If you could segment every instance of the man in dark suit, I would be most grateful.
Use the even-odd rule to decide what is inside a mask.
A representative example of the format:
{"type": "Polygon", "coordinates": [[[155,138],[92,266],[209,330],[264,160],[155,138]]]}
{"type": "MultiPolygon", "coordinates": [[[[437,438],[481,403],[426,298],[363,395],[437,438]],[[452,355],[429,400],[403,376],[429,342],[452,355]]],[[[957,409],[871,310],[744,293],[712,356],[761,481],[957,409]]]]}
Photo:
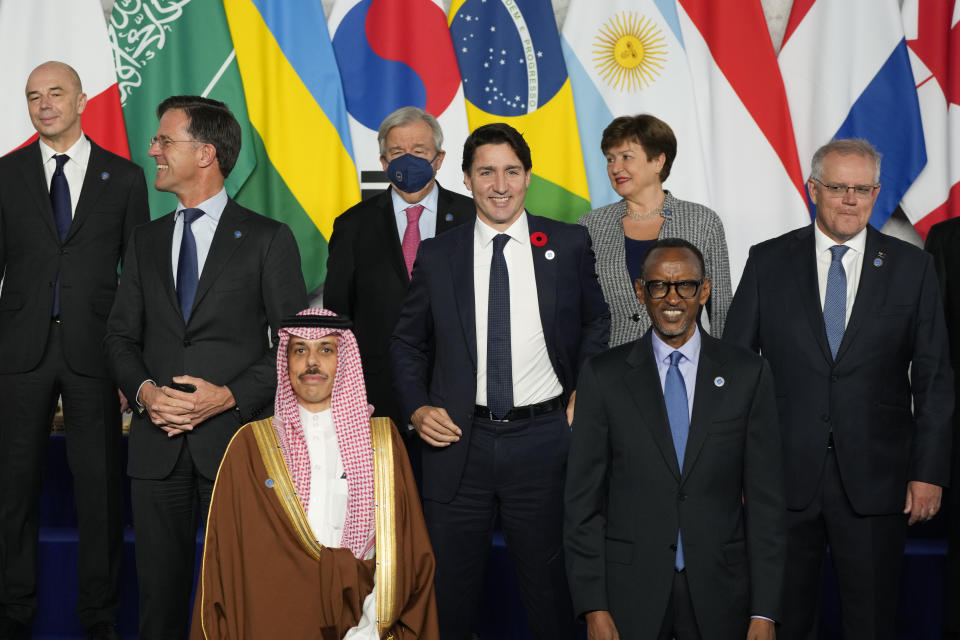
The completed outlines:
{"type": "Polygon", "coordinates": [[[828,544],[839,581],[844,638],[893,638],[906,524],[929,519],[939,510],[942,487],[948,484],[953,388],[944,317],[932,258],[918,248],[867,227],[879,187],[880,156],[866,140],[834,140],[815,153],[807,191],[817,208],[816,223],[752,247],[728,316],[724,339],[759,351],[770,364],[774,375],[784,449],[788,530],[788,561],[781,638],[814,638],[817,634],[822,566],[828,544]]]}
{"type": "Polygon", "coordinates": [[[369,401],[374,407],[375,416],[390,417],[405,433],[407,416],[401,417],[400,405],[395,398],[388,358],[388,344],[407,290],[414,259],[420,242],[438,235],[474,218],[475,209],[471,199],[443,188],[434,179],[444,159],[442,130],[435,117],[416,107],[403,107],[386,116],[378,131],[381,163],[392,185],[382,193],[352,207],[336,218],[330,240],[326,279],[323,295],[324,307],[352,318],[360,350],[369,401]]]}
{"type": "Polygon", "coordinates": [[[574,610],[585,617],[591,640],[626,638],[717,638],[734,640],[774,638],[774,620],[778,620],[786,550],[781,448],[772,377],[767,363],[749,351],[723,343],[699,330],[695,319],[711,292],[700,250],[685,240],[670,238],[656,241],[647,252],[636,293],[652,320],[652,329],[641,338],[589,359],[581,375],[566,482],[565,547],[574,610]]]}
{"type": "Polygon", "coordinates": [[[137,410],[131,426],[129,456],[140,600],[140,639],[186,637],[192,587],[198,516],[205,518],[215,475],[229,440],[241,425],[271,412],[274,397],[276,332],[280,319],[307,306],[298,248],[288,227],[243,208],[227,197],[223,183],[236,161],[241,141],[240,127],[224,103],[195,96],[173,96],[158,106],[159,126],[149,151],[157,163],[156,188],[177,194],[178,209],[134,232],[104,343],[113,373],[137,410]]]}
{"type": "Polygon", "coordinates": [[[149,219],[144,172],[134,164],[99,147],[81,132],[81,116],[87,102],[76,70],[59,62],[46,62],[31,72],[26,87],[27,107],[40,139],[0,159],[0,337],[0,546],[0,638],[27,637],[36,609],[38,509],[42,466],[57,397],[62,396],[67,452],[73,478],[78,520],[78,616],[91,637],[116,637],[113,629],[118,603],[119,564],[122,542],[122,498],[120,401],[99,346],[117,286],[117,272],[124,246],[133,228],[149,219]]]}
{"type": "MultiPolygon", "coordinates": [[[[925,249],[933,255],[943,301],[947,327],[950,337],[951,363],[954,371],[960,370],[960,219],[953,219],[933,225],[927,237],[925,249]]],[[[951,478],[950,487],[946,492],[948,524],[948,547],[944,582],[946,587],[943,626],[944,639],[960,640],[960,607],[956,606],[960,599],[960,436],[960,414],[955,408],[953,418],[953,441],[951,461],[951,478]]],[[[960,394],[960,376],[954,376],[954,394],[960,394]]]]}
{"type": "Polygon", "coordinates": [[[422,491],[425,516],[437,560],[436,585],[441,638],[455,640],[470,637],[495,519],[499,519],[518,572],[525,608],[535,638],[572,638],[573,618],[564,572],[561,536],[563,481],[570,431],[564,408],[572,416],[576,378],[584,359],[605,349],[609,334],[609,314],[595,275],[593,254],[585,228],[527,214],[523,205],[532,167],[529,148],[517,130],[500,123],[477,128],[464,145],[463,166],[466,185],[474,194],[476,220],[422,244],[409,288],[391,344],[391,360],[399,402],[424,442],[422,491]]]}

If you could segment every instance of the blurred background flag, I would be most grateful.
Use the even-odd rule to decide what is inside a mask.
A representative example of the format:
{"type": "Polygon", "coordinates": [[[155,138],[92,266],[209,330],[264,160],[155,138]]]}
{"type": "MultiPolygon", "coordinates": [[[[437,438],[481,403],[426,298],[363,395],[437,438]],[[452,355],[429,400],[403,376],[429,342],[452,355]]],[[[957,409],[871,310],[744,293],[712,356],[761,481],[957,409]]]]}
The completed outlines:
{"type": "Polygon", "coordinates": [[[564,24],[561,41],[576,106],[578,125],[592,206],[599,207],[619,199],[610,184],[600,144],[603,129],[617,116],[649,113],[667,122],[675,132],[678,144],[677,157],[665,187],[681,198],[710,205],[708,178],[694,100],[694,91],[674,0],[571,0],[564,24]]]}
{"type": "Polygon", "coordinates": [[[573,95],[564,62],[553,9],[549,0],[504,0],[496,2],[484,0],[453,0],[449,14],[450,31],[460,68],[467,105],[467,116],[471,129],[492,122],[506,122],[522,133],[531,148],[533,161],[532,178],[526,202],[529,212],[572,222],[590,208],[590,199],[574,108],[573,95]]]}
{"type": "Polygon", "coordinates": [[[29,118],[25,96],[25,88],[28,76],[35,67],[48,60],[59,60],[72,66],[78,73],[88,98],[86,109],[81,118],[84,132],[101,146],[121,156],[129,157],[129,149],[122,116],[118,90],[102,7],[99,0],[73,0],[66,2],[55,0],[1,0],[0,7],[0,120],[0,156],[35,139],[36,133],[29,118]]]}
{"type": "Polygon", "coordinates": [[[677,13],[694,88],[696,109],[709,179],[711,198],[707,204],[716,211],[724,222],[729,253],[731,276],[734,286],[738,283],[750,246],[809,223],[810,219],[805,205],[803,181],[783,84],[760,0],[678,0],[677,13]]]}
{"type": "Polygon", "coordinates": [[[923,238],[932,225],[945,219],[960,216],[960,3],[956,0],[931,1],[923,0],[903,0],[902,18],[919,103],[928,163],[900,202],[903,211],[923,238]]]}
{"type": "Polygon", "coordinates": [[[440,0],[335,0],[331,9],[328,24],[343,85],[356,164],[360,172],[364,197],[380,191],[389,185],[381,166],[377,135],[380,122],[393,111],[403,106],[418,106],[438,118],[444,134],[446,156],[437,179],[446,188],[466,194],[460,167],[463,142],[468,134],[467,121],[459,69],[440,0]]]}
{"type": "MultiPolygon", "coordinates": [[[[880,181],[882,185],[870,222],[877,230],[883,226],[926,163],[923,130],[917,96],[897,0],[794,0],[778,60],[787,93],[799,154],[807,174],[811,157],[817,148],[833,138],[859,137],[869,140],[884,156],[880,181]]],[[[941,0],[931,0],[923,5],[942,4],[941,0]]]]}
{"type": "Polygon", "coordinates": [[[308,292],[315,289],[324,281],[328,239],[332,231],[334,217],[360,200],[360,195],[340,81],[321,5],[317,3],[292,3],[279,0],[225,0],[223,4],[232,34],[246,97],[246,109],[253,129],[258,169],[241,189],[239,201],[255,210],[287,223],[293,230],[299,244],[308,292]]]}

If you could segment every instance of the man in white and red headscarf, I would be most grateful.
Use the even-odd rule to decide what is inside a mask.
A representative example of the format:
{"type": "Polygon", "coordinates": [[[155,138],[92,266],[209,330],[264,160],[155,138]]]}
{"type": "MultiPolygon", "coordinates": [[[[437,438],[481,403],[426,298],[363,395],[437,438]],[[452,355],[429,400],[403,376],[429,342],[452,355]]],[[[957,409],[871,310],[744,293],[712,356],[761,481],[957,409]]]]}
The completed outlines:
{"type": "Polygon", "coordinates": [[[245,425],[231,441],[217,476],[208,520],[202,570],[195,602],[192,638],[312,638],[357,640],[371,638],[438,638],[433,580],[434,560],[406,453],[390,419],[370,417],[358,348],[348,320],[326,310],[308,309],[282,322],[277,353],[277,391],[274,417],[245,425]]]}

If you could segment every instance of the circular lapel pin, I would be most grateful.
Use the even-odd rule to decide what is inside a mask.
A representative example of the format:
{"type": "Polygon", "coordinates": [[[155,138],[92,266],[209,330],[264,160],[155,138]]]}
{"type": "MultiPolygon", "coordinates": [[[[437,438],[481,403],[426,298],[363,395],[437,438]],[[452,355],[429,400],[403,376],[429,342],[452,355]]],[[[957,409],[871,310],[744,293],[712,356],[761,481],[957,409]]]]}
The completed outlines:
{"type": "Polygon", "coordinates": [[[265,482],[265,486],[271,489],[274,485],[274,480],[271,478],[267,478],[265,482]]]}
{"type": "Polygon", "coordinates": [[[544,253],[544,257],[548,260],[553,260],[556,256],[555,252],[551,249],[552,250],[548,250],[544,253]]]}
{"type": "Polygon", "coordinates": [[[101,180],[104,181],[108,180],[110,177],[110,173],[105,171],[101,173],[101,180]]]}
{"type": "Polygon", "coordinates": [[[879,257],[876,257],[873,262],[873,266],[877,267],[881,267],[883,264],[883,259],[879,257]]]}
{"type": "Polygon", "coordinates": [[[725,379],[721,376],[719,376],[714,379],[714,382],[715,386],[719,388],[724,386],[725,384],[725,379]]]}
{"type": "Polygon", "coordinates": [[[531,233],[530,237],[531,243],[535,246],[540,247],[546,244],[548,239],[546,234],[537,230],[536,232],[531,233]]]}
{"type": "Polygon", "coordinates": [[[449,213],[447,213],[444,218],[446,222],[451,222],[453,219],[453,214],[449,213]]]}
{"type": "Polygon", "coordinates": [[[238,239],[242,237],[242,232],[238,230],[234,232],[234,237],[238,239]]]}

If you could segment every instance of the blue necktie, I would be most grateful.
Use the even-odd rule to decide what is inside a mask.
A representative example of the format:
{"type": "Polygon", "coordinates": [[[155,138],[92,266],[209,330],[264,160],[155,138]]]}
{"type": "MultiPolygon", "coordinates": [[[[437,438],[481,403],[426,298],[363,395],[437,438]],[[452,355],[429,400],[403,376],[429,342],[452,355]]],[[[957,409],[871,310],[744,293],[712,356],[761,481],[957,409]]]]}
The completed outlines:
{"type": "Polygon", "coordinates": [[[849,248],[844,245],[835,245],[830,248],[832,259],[828,272],[827,283],[823,309],[823,314],[826,332],[832,355],[835,359],[844,334],[845,327],[847,285],[846,275],[841,259],[849,248]]]}
{"type": "Polygon", "coordinates": [[[191,312],[198,285],[199,275],[196,241],[190,225],[205,213],[199,209],[192,208],[182,210],[184,226],[179,255],[177,274],[177,291],[179,303],[185,324],[189,322],[191,312]]]}
{"type": "MultiPolygon", "coordinates": [[[[664,387],[664,397],[673,441],[679,465],[682,473],[685,452],[689,431],[689,410],[688,399],[684,381],[678,365],[682,355],[679,351],[673,351],[670,355],[670,363],[666,376],[664,387]]],[[[678,571],[683,569],[685,565],[680,531],[678,531],[675,567],[678,571]]]]}
{"type": "MultiPolygon", "coordinates": [[[[66,239],[72,222],[71,205],[71,199],[69,185],[63,170],[64,165],[70,158],[64,154],[58,154],[54,156],[57,164],[51,180],[50,189],[50,198],[60,244],[62,245],[66,239]]],[[[59,316],[60,310],[61,276],[58,270],[55,286],[52,314],[53,318],[59,316]]]]}
{"type": "Polygon", "coordinates": [[[506,234],[499,234],[494,237],[489,280],[488,310],[487,361],[487,405],[494,417],[502,419],[513,406],[512,361],[510,323],[510,305],[509,276],[503,250],[510,237],[506,234]]]}

